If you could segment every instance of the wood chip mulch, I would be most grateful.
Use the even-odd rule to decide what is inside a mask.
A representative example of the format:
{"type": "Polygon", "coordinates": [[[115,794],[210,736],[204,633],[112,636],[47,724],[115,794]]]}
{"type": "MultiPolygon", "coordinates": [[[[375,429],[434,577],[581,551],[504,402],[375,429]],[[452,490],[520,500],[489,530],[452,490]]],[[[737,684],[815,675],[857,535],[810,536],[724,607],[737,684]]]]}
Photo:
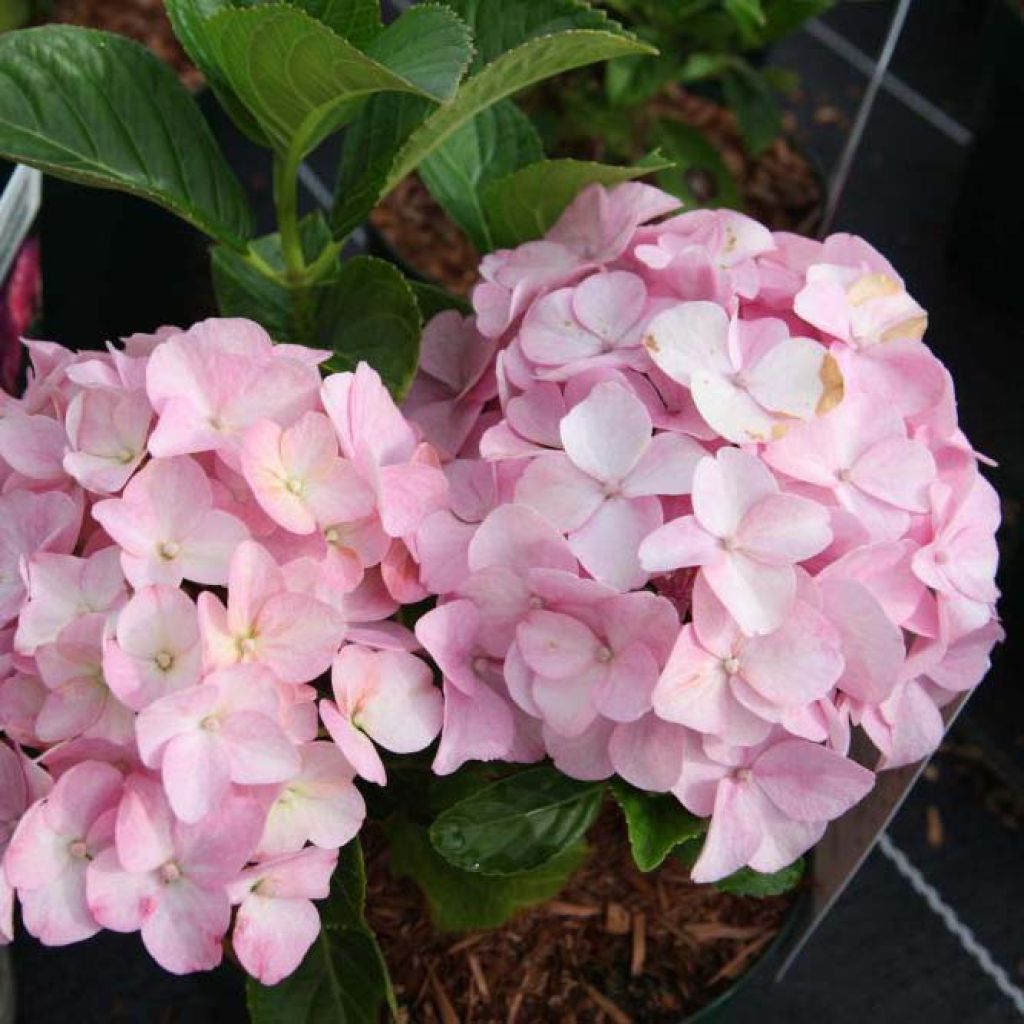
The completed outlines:
{"type": "Polygon", "coordinates": [[[433,931],[420,893],[410,881],[390,877],[386,853],[378,849],[370,855],[367,915],[379,938],[392,973],[405,1024],[675,1024],[716,997],[754,964],[781,928],[794,898],[758,899],[734,896],[688,882],[686,867],[672,857],[660,870],[644,876],[634,867],[619,820],[606,815],[591,836],[592,856],[555,901],[521,913],[500,930],[445,935],[433,931]]]}
{"type": "Polygon", "coordinates": [[[481,257],[473,244],[437,203],[417,176],[412,175],[401,182],[370,215],[371,222],[387,243],[410,268],[434,283],[440,284],[452,293],[467,296],[477,280],[477,267],[481,257]]]}
{"type": "Polygon", "coordinates": [[[46,21],[89,27],[125,35],[147,46],[174,69],[187,87],[194,90],[203,83],[203,76],[190,62],[173,33],[165,11],[164,0],[54,0],[47,12],[46,21]]]}

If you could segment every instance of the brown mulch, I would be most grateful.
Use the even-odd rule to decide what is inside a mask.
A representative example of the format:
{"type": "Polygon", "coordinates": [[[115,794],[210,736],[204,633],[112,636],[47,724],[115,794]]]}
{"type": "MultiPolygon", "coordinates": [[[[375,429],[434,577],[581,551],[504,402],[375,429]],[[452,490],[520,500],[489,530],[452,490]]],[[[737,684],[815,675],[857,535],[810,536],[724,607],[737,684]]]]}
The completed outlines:
{"type": "Polygon", "coordinates": [[[824,195],[821,181],[814,168],[792,139],[790,125],[760,157],[752,157],[745,149],[735,116],[726,108],[704,97],[688,92],[677,86],[669,86],[653,105],[653,110],[661,117],[680,121],[700,130],[715,146],[740,188],[746,212],[772,229],[811,234],[817,226],[823,210],[824,195]]]}
{"type": "Polygon", "coordinates": [[[750,968],[769,945],[785,919],[794,898],[756,899],[729,895],[688,882],[687,869],[673,857],[655,873],[642,875],[633,865],[619,819],[612,815],[602,818],[590,840],[594,854],[555,901],[521,913],[500,930],[441,935],[432,929],[421,895],[410,881],[390,877],[385,851],[370,856],[367,913],[390,966],[404,1021],[416,1024],[675,1024],[713,999],[750,968]]]}
{"type": "Polygon", "coordinates": [[[176,71],[184,84],[191,89],[197,89],[203,82],[202,75],[190,62],[174,35],[165,11],[164,0],[54,0],[46,21],[71,24],[104,30],[124,35],[144,44],[176,71]]]}
{"type": "Polygon", "coordinates": [[[481,257],[472,243],[459,227],[451,220],[430,194],[417,175],[412,175],[401,182],[370,215],[371,223],[408,266],[431,281],[458,295],[468,295],[477,279],[477,267],[481,257]]]}

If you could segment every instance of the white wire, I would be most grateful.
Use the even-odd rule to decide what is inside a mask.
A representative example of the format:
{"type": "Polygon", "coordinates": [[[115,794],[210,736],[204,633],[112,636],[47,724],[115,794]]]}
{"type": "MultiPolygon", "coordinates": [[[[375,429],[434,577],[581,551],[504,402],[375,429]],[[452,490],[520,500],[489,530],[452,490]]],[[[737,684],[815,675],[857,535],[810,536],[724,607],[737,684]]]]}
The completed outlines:
{"type": "Polygon", "coordinates": [[[882,834],[878,841],[878,848],[913,889],[942,921],[948,931],[957,939],[964,950],[1012,1003],[1020,1016],[1024,1017],[1024,992],[1012,982],[1008,974],[994,959],[987,949],[977,939],[971,929],[962,922],[954,911],[901,850],[894,844],[887,834],[882,834]]]}
{"type": "Polygon", "coordinates": [[[822,237],[829,232],[848,180],[853,163],[858,151],[878,93],[886,74],[900,37],[912,0],[900,0],[891,20],[885,41],[868,82],[849,136],[830,184],[830,192],[820,231],[822,237]]]}

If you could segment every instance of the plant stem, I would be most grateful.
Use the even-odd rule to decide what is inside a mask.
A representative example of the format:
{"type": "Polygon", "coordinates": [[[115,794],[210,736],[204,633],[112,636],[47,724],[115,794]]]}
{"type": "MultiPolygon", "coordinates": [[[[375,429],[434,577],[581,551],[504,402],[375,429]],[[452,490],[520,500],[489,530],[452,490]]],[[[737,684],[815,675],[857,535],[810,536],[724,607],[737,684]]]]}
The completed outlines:
{"type": "Polygon", "coordinates": [[[287,279],[297,284],[305,283],[306,269],[299,228],[298,209],[298,159],[275,152],[273,169],[274,177],[274,197],[281,242],[281,248],[285,263],[287,279]]]}

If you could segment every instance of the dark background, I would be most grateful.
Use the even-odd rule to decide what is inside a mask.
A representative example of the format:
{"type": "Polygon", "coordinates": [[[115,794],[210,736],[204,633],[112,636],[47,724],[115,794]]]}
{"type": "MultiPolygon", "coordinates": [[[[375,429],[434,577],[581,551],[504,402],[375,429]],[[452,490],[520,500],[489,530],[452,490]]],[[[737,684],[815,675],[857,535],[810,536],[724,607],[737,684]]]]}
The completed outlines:
{"type": "MultiPolygon", "coordinates": [[[[890,829],[889,836],[952,911],[951,920],[971,932],[1013,984],[1024,988],[1024,689],[1021,685],[1022,554],[1021,501],[1024,496],[1024,259],[1024,209],[1019,156],[1024,118],[1024,29],[1002,0],[915,0],[840,200],[833,228],[863,235],[889,257],[931,316],[927,339],[957,380],[962,426],[977,448],[1000,463],[989,475],[1003,497],[1001,611],[1010,640],[997,651],[992,671],[890,829]]],[[[876,850],[782,985],[759,981],[753,994],[725,1018],[736,1022],[1003,1022],[1020,1017],[1012,1002],[888,859],[876,850]]],[[[172,319],[184,307],[195,319],[209,308],[210,296],[197,269],[198,238],[143,204],[124,206],[85,205],[73,189],[50,182],[41,223],[47,279],[78,278],[75,298],[49,293],[47,332],[68,344],[87,344],[172,319]],[[135,265],[110,273],[113,253],[139,253],[135,265]],[[68,244],[68,217],[78,225],[75,244],[68,244]]],[[[235,979],[222,973],[217,984],[168,977],[138,953],[138,937],[107,935],[70,950],[47,950],[22,939],[14,946],[23,1024],[64,1021],[231,1021],[235,979]]],[[[847,0],[821,21],[775,48],[769,62],[798,70],[803,86],[791,104],[801,143],[827,176],[833,173],[895,6],[895,0],[847,0]]],[[[204,100],[217,131],[270,227],[269,168],[204,100]]],[[[334,155],[327,151],[312,162],[329,185],[334,155]]]]}

